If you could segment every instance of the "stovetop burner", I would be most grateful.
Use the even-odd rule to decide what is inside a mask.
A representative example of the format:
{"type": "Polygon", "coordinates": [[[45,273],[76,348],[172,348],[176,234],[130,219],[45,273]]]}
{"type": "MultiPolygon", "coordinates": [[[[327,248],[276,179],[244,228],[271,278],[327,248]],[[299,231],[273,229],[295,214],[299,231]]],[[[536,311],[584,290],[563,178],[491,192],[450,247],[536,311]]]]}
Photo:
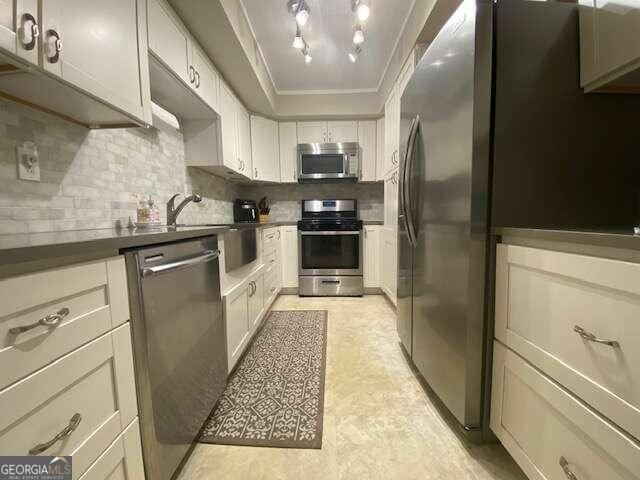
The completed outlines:
{"type": "Polygon", "coordinates": [[[302,219],[298,223],[298,229],[304,231],[353,231],[362,229],[362,221],[358,220],[357,207],[357,201],[353,199],[345,200],[302,200],[302,219]]]}

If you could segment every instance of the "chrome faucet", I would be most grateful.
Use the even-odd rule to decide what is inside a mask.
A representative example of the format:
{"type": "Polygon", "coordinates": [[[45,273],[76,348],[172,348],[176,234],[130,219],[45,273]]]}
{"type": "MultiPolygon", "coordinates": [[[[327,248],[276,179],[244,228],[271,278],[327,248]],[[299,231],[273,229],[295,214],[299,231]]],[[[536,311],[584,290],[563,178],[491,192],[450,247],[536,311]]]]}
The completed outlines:
{"type": "Polygon", "coordinates": [[[180,194],[176,194],[170,198],[166,205],[167,226],[175,226],[177,218],[179,214],[184,208],[187,204],[191,202],[198,203],[202,201],[202,197],[198,194],[194,192],[192,195],[188,196],[176,207],[174,206],[175,200],[180,194]]]}

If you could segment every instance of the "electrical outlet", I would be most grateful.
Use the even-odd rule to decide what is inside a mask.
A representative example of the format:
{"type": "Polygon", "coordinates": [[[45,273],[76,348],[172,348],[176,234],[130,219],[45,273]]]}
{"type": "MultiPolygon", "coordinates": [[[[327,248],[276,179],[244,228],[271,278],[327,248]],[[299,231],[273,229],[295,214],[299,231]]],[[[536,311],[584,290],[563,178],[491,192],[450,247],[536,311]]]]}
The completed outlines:
{"type": "Polygon", "coordinates": [[[18,178],[22,180],[33,181],[40,182],[40,176],[39,153],[35,143],[27,141],[17,147],[17,156],[18,178]]]}

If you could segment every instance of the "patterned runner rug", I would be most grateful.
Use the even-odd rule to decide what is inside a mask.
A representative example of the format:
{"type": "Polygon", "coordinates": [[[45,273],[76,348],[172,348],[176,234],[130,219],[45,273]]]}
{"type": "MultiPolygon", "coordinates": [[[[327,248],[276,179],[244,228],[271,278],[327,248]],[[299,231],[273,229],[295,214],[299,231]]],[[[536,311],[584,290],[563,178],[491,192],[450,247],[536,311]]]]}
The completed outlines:
{"type": "Polygon", "coordinates": [[[217,444],[320,449],[322,444],[322,438],[327,332],[327,311],[272,311],[234,372],[216,408],[204,428],[199,442],[217,444]]]}

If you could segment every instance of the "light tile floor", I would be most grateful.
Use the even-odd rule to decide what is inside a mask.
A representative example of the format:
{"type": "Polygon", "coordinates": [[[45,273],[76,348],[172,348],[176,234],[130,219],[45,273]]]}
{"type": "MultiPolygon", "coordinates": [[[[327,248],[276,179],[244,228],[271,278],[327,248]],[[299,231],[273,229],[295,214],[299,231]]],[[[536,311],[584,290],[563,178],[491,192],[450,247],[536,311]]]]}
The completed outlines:
{"type": "Polygon", "coordinates": [[[322,450],[305,450],[209,445],[197,444],[178,480],[222,479],[227,480],[277,479],[378,480],[520,480],[527,479],[500,445],[472,446],[461,440],[442,419],[417,380],[401,350],[395,328],[395,312],[382,295],[360,298],[299,298],[295,296],[281,296],[274,305],[273,310],[308,309],[323,309],[329,312],[323,443],[322,450]]]}

